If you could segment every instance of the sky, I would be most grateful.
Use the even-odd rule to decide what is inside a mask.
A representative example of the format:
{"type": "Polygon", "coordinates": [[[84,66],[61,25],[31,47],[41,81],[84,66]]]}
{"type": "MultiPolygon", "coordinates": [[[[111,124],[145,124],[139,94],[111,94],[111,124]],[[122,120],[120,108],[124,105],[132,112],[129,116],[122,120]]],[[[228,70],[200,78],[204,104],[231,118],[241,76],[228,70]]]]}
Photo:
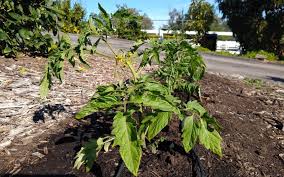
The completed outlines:
{"type": "MultiPolygon", "coordinates": [[[[162,24],[167,24],[167,21],[154,21],[157,20],[168,20],[169,18],[169,14],[168,16],[169,11],[175,8],[179,10],[184,10],[182,11],[187,12],[189,4],[190,4],[190,0],[72,0],[73,4],[75,2],[79,2],[84,6],[87,11],[87,15],[88,15],[93,12],[98,14],[98,10],[97,5],[99,3],[105,8],[107,12],[112,13],[113,13],[117,10],[116,5],[121,5],[125,4],[129,7],[139,9],[141,14],[147,13],[146,14],[153,20],[155,29],[160,29],[158,28],[164,25],[162,24]]],[[[216,7],[215,0],[208,0],[206,1],[212,4],[216,7]]]]}

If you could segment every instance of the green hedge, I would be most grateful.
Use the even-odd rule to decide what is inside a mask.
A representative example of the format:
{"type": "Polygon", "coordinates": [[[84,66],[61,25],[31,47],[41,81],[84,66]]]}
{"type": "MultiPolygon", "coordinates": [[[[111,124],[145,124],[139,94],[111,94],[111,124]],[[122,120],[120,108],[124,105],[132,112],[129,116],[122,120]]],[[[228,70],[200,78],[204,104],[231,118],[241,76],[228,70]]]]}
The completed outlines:
{"type": "Polygon", "coordinates": [[[267,60],[271,61],[275,61],[279,59],[274,53],[272,53],[262,50],[258,51],[253,51],[247,52],[247,53],[242,56],[244,56],[248,58],[256,58],[256,56],[257,54],[265,56],[267,60]]]}

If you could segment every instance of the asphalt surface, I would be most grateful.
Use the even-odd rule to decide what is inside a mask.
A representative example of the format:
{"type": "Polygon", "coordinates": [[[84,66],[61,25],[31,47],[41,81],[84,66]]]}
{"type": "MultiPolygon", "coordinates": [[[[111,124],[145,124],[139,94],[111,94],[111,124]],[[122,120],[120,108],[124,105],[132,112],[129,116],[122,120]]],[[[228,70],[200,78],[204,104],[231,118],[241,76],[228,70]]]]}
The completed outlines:
{"type": "MultiPolygon", "coordinates": [[[[236,57],[232,57],[218,56],[210,54],[201,53],[201,55],[204,59],[207,66],[207,71],[210,72],[217,73],[234,76],[239,76],[260,79],[279,83],[284,84],[284,65],[282,64],[264,63],[266,62],[255,60],[250,60],[240,59],[236,57]]],[[[133,41],[126,40],[120,39],[113,39],[109,38],[108,41],[116,51],[129,49],[133,45],[133,41]]],[[[113,54],[111,52],[103,42],[98,46],[98,51],[109,55],[113,54]]],[[[72,35],[71,37],[73,41],[76,41],[76,36],[72,35]]],[[[93,43],[97,38],[92,38],[93,43]]],[[[141,46],[144,48],[148,46],[141,46]]]]}

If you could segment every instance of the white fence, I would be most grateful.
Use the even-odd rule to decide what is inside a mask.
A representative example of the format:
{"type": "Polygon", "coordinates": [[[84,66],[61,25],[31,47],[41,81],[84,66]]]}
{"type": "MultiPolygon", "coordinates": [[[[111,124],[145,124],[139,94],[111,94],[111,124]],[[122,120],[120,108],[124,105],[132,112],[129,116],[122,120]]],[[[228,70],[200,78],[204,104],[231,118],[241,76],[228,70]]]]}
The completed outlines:
{"type": "MultiPolygon", "coordinates": [[[[239,54],[240,52],[240,45],[238,42],[234,41],[225,41],[217,40],[217,51],[227,51],[231,53],[239,54]]],[[[179,35],[180,31],[164,30],[142,30],[149,34],[153,34],[157,35],[162,39],[164,38],[164,34],[169,34],[178,33],[179,35]]],[[[233,33],[231,32],[224,32],[212,31],[207,32],[210,34],[216,34],[219,36],[233,36],[233,33]]],[[[194,35],[198,33],[194,31],[186,31],[186,34],[190,35],[194,35]]]]}

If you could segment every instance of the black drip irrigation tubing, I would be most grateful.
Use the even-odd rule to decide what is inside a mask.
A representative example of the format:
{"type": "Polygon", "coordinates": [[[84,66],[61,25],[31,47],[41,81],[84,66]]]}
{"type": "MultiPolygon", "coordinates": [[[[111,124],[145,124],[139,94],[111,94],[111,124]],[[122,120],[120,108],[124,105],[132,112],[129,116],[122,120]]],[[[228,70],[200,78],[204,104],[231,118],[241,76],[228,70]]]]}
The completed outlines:
{"type": "Polygon", "coordinates": [[[114,176],[115,177],[123,177],[121,176],[125,165],[124,164],[123,160],[121,159],[119,163],[119,167],[114,176]]]}
{"type": "Polygon", "coordinates": [[[197,154],[195,150],[196,149],[192,149],[188,155],[188,157],[192,159],[192,176],[195,177],[207,177],[207,175],[197,154]]]}

